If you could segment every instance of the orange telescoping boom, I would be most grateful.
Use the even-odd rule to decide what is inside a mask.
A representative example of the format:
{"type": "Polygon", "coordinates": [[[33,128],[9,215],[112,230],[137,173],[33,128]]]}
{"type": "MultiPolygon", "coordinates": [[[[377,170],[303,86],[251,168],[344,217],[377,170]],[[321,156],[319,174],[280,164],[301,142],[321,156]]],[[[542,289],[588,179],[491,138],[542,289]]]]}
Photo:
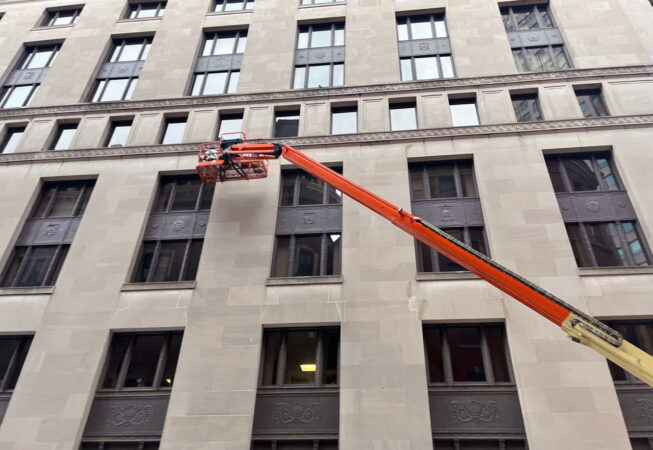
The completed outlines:
{"type": "Polygon", "coordinates": [[[497,263],[434,226],[383,199],[288,145],[269,143],[259,139],[247,141],[241,133],[239,138],[201,144],[197,170],[203,182],[210,183],[248,179],[263,178],[267,175],[268,160],[277,159],[282,156],[293,164],[345,194],[388,220],[395,225],[498,288],[562,328],[574,341],[588,346],[653,387],[653,357],[625,340],[617,331],[559,299],[555,296],[497,263]]]}

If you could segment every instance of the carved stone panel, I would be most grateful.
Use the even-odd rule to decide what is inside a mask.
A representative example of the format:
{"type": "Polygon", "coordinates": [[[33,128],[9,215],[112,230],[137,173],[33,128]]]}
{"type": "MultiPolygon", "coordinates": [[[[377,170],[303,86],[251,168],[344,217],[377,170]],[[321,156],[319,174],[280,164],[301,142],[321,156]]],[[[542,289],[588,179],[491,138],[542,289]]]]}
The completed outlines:
{"type": "Polygon", "coordinates": [[[617,391],[619,401],[628,432],[642,432],[653,433],[653,389],[648,388],[638,389],[618,388],[617,391]]]}
{"type": "Polygon", "coordinates": [[[287,207],[280,207],[278,211],[276,229],[276,234],[314,233],[339,232],[342,230],[342,205],[326,205],[324,206],[309,206],[287,207]]]}
{"type": "Polygon", "coordinates": [[[200,238],[204,237],[209,215],[209,211],[202,211],[200,212],[188,212],[154,213],[151,214],[145,231],[144,238],[148,240],[169,239],[181,239],[200,238]]]}
{"type": "Polygon", "coordinates": [[[555,29],[545,29],[521,31],[509,32],[508,34],[508,38],[512,48],[527,47],[551,45],[560,45],[564,44],[559,30],[554,28],[555,29]]]}
{"type": "Polygon", "coordinates": [[[103,396],[97,395],[91,408],[84,433],[85,437],[92,437],[149,436],[160,436],[163,428],[168,405],[169,395],[149,396],[145,395],[103,396]]]}
{"type": "Polygon", "coordinates": [[[480,200],[474,198],[466,199],[443,199],[412,201],[412,214],[422,218],[438,227],[445,228],[469,226],[483,226],[484,223],[480,200]]]}
{"type": "Polygon", "coordinates": [[[580,222],[626,220],[636,220],[636,215],[633,207],[625,191],[618,191],[614,192],[565,193],[556,194],[564,222],[580,222]]]}
{"type": "Polygon", "coordinates": [[[405,41],[399,42],[399,57],[420,56],[443,54],[451,54],[451,48],[449,38],[434,38],[432,39],[425,39],[405,41]]]}
{"type": "Polygon", "coordinates": [[[197,59],[195,67],[195,72],[220,71],[239,70],[241,67],[243,54],[229,54],[227,55],[199,56],[197,59]]]}
{"type": "Polygon", "coordinates": [[[254,418],[253,434],[337,434],[339,426],[339,393],[283,393],[267,394],[259,392],[256,399],[254,418]]]}
{"type": "Polygon", "coordinates": [[[308,49],[300,49],[296,50],[295,63],[296,65],[317,64],[326,64],[334,62],[344,62],[345,54],[345,46],[336,46],[334,47],[327,47],[308,49]]]}
{"type": "Polygon", "coordinates": [[[71,244],[73,240],[81,219],[81,217],[73,218],[32,218],[27,220],[15,245],[50,245],[71,244]]]}
{"type": "Polygon", "coordinates": [[[431,419],[432,433],[464,433],[468,432],[479,433],[485,432],[492,433],[525,433],[524,426],[517,394],[515,390],[485,392],[453,391],[429,391],[429,402],[431,419]]]}
{"type": "Polygon", "coordinates": [[[10,73],[7,79],[4,84],[4,86],[22,85],[29,85],[34,84],[41,83],[47,73],[48,68],[39,68],[37,69],[33,69],[15,70],[10,73]]]}
{"type": "Polygon", "coordinates": [[[138,77],[140,74],[145,61],[131,61],[129,62],[110,62],[102,64],[97,76],[98,79],[114,79],[119,78],[138,77]]]}
{"type": "Polygon", "coordinates": [[[8,407],[9,401],[11,397],[9,396],[0,396],[0,423],[1,425],[4,416],[8,407]]]}

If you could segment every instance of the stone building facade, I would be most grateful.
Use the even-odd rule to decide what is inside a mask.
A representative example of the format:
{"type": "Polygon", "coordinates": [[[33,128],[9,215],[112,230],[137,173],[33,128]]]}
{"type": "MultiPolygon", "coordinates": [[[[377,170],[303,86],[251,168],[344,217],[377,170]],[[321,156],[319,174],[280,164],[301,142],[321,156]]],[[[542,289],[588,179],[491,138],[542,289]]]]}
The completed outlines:
{"type": "Polygon", "coordinates": [[[267,179],[201,187],[193,173],[199,144],[229,130],[286,142],[390,201],[420,214],[577,307],[611,323],[651,352],[653,207],[653,7],[648,0],[567,0],[499,2],[492,0],[293,0],[171,0],[151,3],[91,0],[0,0],[0,392],[0,448],[9,450],[128,449],[467,449],[653,449],[653,391],[608,365],[602,357],[569,341],[555,326],[474,276],[425,249],[367,209],[299,173],[284,161],[271,162],[267,179]]]}

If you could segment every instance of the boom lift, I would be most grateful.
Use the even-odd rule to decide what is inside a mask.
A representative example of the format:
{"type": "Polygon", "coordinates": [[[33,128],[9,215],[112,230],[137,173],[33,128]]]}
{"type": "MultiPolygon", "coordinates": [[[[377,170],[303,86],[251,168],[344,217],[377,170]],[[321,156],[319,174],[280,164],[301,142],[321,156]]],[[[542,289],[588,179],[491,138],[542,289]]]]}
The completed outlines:
{"type": "Polygon", "coordinates": [[[288,145],[267,142],[261,139],[247,140],[241,132],[238,138],[226,139],[201,145],[197,172],[204,183],[211,183],[262,178],[267,176],[268,160],[283,157],[290,162],[382,216],[398,227],[490,283],[562,328],[573,341],[586,345],[653,387],[653,357],[625,340],[618,332],[591,316],[581,311],[466,245],[429,223],[390,203],[288,145]]]}

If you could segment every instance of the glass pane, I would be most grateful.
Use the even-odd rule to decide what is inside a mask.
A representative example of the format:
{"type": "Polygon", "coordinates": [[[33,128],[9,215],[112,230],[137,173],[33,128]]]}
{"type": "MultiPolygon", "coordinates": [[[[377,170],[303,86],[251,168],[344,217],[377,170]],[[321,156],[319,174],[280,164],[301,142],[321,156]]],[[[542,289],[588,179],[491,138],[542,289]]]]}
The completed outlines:
{"type": "Polygon", "coordinates": [[[391,126],[391,130],[395,131],[402,130],[411,130],[417,128],[416,109],[415,104],[411,105],[391,105],[390,110],[391,126]]]}
{"type": "Polygon", "coordinates": [[[405,23],[400,23],[402,24],[397,24],[397,30],[398,40],[401,41],[409,40],[408,31],[408,25],[405,23]]]}
{"type": "Polygon", "coordinates": [[[79,209],[76,213],[76,216],[80,216],[83,215],[90,199],[91,194],[94,186],[94,182],[89,182],[91,183],[86,183],[87,188],[84,192],[84,195],[81,202],[79,209]]]}
{"type": "Polygon", "coordinates": [[[416,252],[417,272],[433,272],[434,270],[432,259],[432,249],[428,246],[420,241],[415,240],[416,248],[416,252]]]}
{"type": "Polygon", "coordinates": [[[137,16],[139,18],[151,18],[156,16],[157,8],[157,4],[155,3],[144,3],[140,5],[141,7],[139,12],[137,16]]]}
{"type": "MultiPolygon", "coordinates": [[[[324,330],[323,333],[324,358],[323,377],[323,384],[338,384],[338,361],[339,349],[340,331],[339,330],[324,330]]],[[[319,448],[323,448],[321,444],[319,448]]]]}
{"type": "Polygon", "coordinates": [[[357,133],[357,111],[354,109],[347,110],[343,109],[341,110],[332,110],[332,134],[342,134],[357,133]]]}
{"type": "Polygon", "coordinates": [[[244,9],[244,2],[241,0],[227,0],[224,6],[224,11],[229,11],[240,10],[244,9]]]}
{"type": "Polygon", "coordinates": [[[334,41],[333,45],[336,46],[342,46],[345,44],[344,39],[345,41],[344,29],[335,29],[334,32],[334,41]]]}
{"type": "Polygon", "coordinates": [[[130,80],[128,79],[112,79],[106,81],[106,88],[102,94],[100,101],[113,101],[122,100],[127,86],[130,80]]]}
{"type": "Polygon", "coordinates": [[[43,217],[46,215],[48,206],[50,201],[54,195],[56,191],[56,183],[48,183],[44,185],[42,193],[34,210],[31,217],[43,217]]]}
{"type": "Polygon", "coordinates": [[[277,112],[275,116],[274,133],[274,137],[293,137],[298,135],[299,125],[299,111],[284,111],[282,112],[277,112]]]}
{"type": "Polygon", "coordinates": [[[476,197],[477,195],[474,183],[473,173],[473,169],[471,163],[459,163],[458,167],[459,169],[460,180],[462,188],[462,197],[476,197]]]}
{"type": "Polygon", "coordinates": [[[131,121],[129,122],[117,122],[113,124],[112,129],[111,135],[108,142],[107,147],[118,147],[126,145],[128,136],[131,128],[131,121]]]}
{"type": "Polygon", "coordinates": [[[55,284],[66,257],[70,245],[63,245],[52,264],[52,268],[46,279],[44,283],[45,286],[52,286],[55,284]]]}
{"type": "Polygon", "coordinates": [[[131,339],[131,337],[127,335],[114,335],[111,345],[110,354],[106,370],[102,384],[102,389],[114,389],[118,388],[117,381],[125,354],[129,343],[131,339]]]}
{"type": "Polygon", "coordinates": [[[173,333],[169,338],[169,343],[166,360],[162,377],[160,387],[172,387],[176,370],[176,368],[179,356],[182,339],[182,333],[173,333]]]}
{"type": "Polygon", "coordinates": [[[501,11],[502,18],[504,25],[506,31],[508,32],[517,31],[514,25],[513,24],[512,19],[509,12],[509,8],[502,8],[501,11]]]}
{"type": "Polygon", "coordinates": [[[332,45],[331,40],[332,32],[330,27],[326,28],[318,27],[314,27],[311,36],[311,48],[322,47],[327,47],[332,45]]]}
{"type": "MultiPolygon", "coordinates": [[[[331,186],[327,185],[327,203],[330,204],[340,204],[342,201],[342,192],[337,189],[336,189],[331,186]]],[[[337,169],[334,169],[336,172],[341,173],[341,171],[337,169]]]]}
{"type": "Polygon", "coordinates": [[[79,184],[63,184],[62,182],[57,190],[56,195],[52,209],[48,217],[72,217],[74,214],[74,209],[82,190],[83,185],[79,184]]]}
{"type": "Polygon", "coordinates": [[[296,176],[294,172],[283,174],[282,187],[282,193],[281,206],[292,206],[294,198],[294,191],[296,176]]]}
{"type": "Polygon", "coordinates": [[[143,47],[143,41],[139,41],[137,42],[129,42],[125,44],[122,51],[119,56],[117,61],[121,62],[124,61],[135,61],[139,60],[140,53],[143,47]]]}
{"type": "Polygon", "coordinates": [[[321,247],[322,235],[309,235],[307,236],[297,236],[293,263],[293,271],[292,276],[316,276],[320,275],[320,267],[321,247]]]}
{"type": "Polygon", "coordinates": [[[440,38],[444,38],[447,37],[447,33],[445,23],[443,20],[436,20],[434,24],[435,26],[436,37],[440,38]]]}
{"type": "Polygon", "coordinates": [[[445,78],[449,78],[454,77],[454,73],[452,60],[451,56],[441,56],[440,58],[440,62],[442,69],[442,77],[445,78]]]}
{"type": "Polygon", "coordinates": [[[481,347],[481,333],[479,327],[448,327],[446,332],[451,360],[453,375],[454,382],[484,382],[486,380],[481,347]]]}
{"type": "Polygon", "coordinates": [[[443,440],[439,439],[435,440],[434,438],[433,445],[433,449],[436,450],[460,450],[460,446],[459,445],[456,447],[453,440],[443,440]]]}
{"type": "Polygon", "coordinates": [[[436,57],[419,57],[414,59],[415,63],[416,78],[419,80],[424,79],[429,79],[438,78],[439,76],[436,57]]]}
{"type": "Polygon", "coordinates": [[[414,80],[413,72],[412,67],[411,58],[404,58],[400,60],[401,78],[402,81],[410,81],[414,80]]]}
{"type": "Polygon", "coordinates": [[[514,16],[516,20],[518,29],[523,30],[538,29],[539,27],[533,6],[527,6],[523,7],[517,7],[513,8],[514,16]]]}
{"type": "Polygon", "coordinates": [[[469,229],[470,239],[470,246],[474,249],[478,251],[483,254],[487,254],[487,249],[485,244],[485,240],[482,227],[475,227],[469,229]]]}
{"type": "Polygon", "coordinates": [[[603,179],[608,190],[619,190],[620,186],[618,185],[617,180],[615,175],[612,171],[611,167],[607,158],[597,158],[596,163],[599,169],[599,176],[603,179]]]}
{"type": "Polygon", "coordinates": [[[429,383],[440,383],[445,382],[444,375],[442,349],[441,330],[438,328],[424,328],[424,341],[428,367],[429,383]]]}
{"type": "Polygon", "coordinates": [[[52,23],[52,26],[67,25],[71,24],[73,23],[73,19],[75,15],[75,10],[72,10],[68,11],[59,11],[57,15],[57,16],[52,23]]]}
{"type": "Polygon", "coordinates": [[[201,184],[201,180],[198,178],[192,177],[194,178],[181,178],[177,180],[175,196],[172,204],[171,211],[190,210],[195,210],[201,184]]]}
{"type": "Polygon", "coordinates": [[[454,173],[454,168],[453,164],[443,164],[441,165],[436,165],[428,167],[428,175],[430,192],[431,198],[446,198],[457,197],[454,173]]]}
{"type": "Polygon", "coordinates": [[[304,67],[296,67],[295,70],[294,74],[293,89],[299,89],[304,88],[305,80],[305,76],[306,68],[304,67]]]}
{"type": "Polygon", "coordinates": [[[227,115],[221,116],[220,125],[218,133],[218,137],[228,133],[237,133],[242,131],[242,122],[243,118],[241,113],[240,115],[227,115]]]}
{"type": "Polygon", "coordinates": [[[203,74],[196,74],[195,77],[192,88],[191,93],[192,96],[199,95],[201,95],[201,90],[205,75],[203,74]]]}
{"type": "Polygon", "coordinates": [[[540,5],[538,5],[537,8],[539,11],[542,24],[543,27],[553,27],[553,24],[550,15],[549,15],[547,6],[544,4],[540,5]]]}
{"type": "Polygon", "coordinates": [[[632,257],[634,260],[635,265],[642,266],[649,265],[649,261],[647,256],[639,239],[637,231],[636,232],[635,222],[622,222],[622,227],[628,248],[632,257]]]}
{"type": "Polygon", "coordinates": [[[211,51],[214,43],[214,39],[214,37],[207,38],[204,44],[202,52],[202,56],[207,56],[211,55],[211,51]]]}
{"type": "Polygon", "coordinates": [[[161,351],[166,342],[166,337],[162,335],[141,335],[136,337],[132,348],[130,361],[128,370],[125,378],[124,387],[152,387],[157,366],[161,351]]]}
{"type": "Polygon", "coordinates": [[[0,337],[0,386],[2,386],[5,378],[10,374],[7,373],[9,365],[16,350],[20,343],[20,339],[14,338],[0,337]]]}
{"type": "Polygon", "coordinates": [[[590,257],[586,248],[581,238],[580,226],[576,224],[566,224],[566,229],[574,255],[576,262],[578,267],[591,267],[592,263],[590,257]]]}
{"type": "Polygon", "coordinates": [[[175,183],[174,179],[167,178],[163,180],[160,186],[159,193],[156,204],[155,209],[156,212],[163,212],[167,211],[171,193],[173,187],[175,183]]]}
{"type": "Polygon", "coordinates": [[[573,157],[571,158],[564,158],[562,161],[573,191],[592,191],[599,190],[600,186],[590,158],[573,157]]]}
{"type": "Polygon", "coordinates": [[[576,91],[577,98],[583,114],[585,118],[592,117],[601,117],[609,115],[607,109],[604,104],[599,90],[594,90],[590,91],[584,90],[586,91],[576,91]]]}
{"type": "Polygon", "coordinates": [[[197,272],[203,246],[203,239],[196,239],[191,242],[185,273],[182,277],[182,281],[191,281],[196,279],[197,272]]]}
{"type": "Polygon", "coordinates": [[[539,107],[536,95],[521,95],[512,97],[512,102],[516,117],[519,122],[537,121],[542,120],[542,116],[539,107]]]}
{"type": "Polygon", "coordinates": [[[411,192],[412,200],[421,200],[425,199],[423,177],[423,166],[413,166],[409,167],[409,172],[411,192]]]}
{"type": "Polygon", "coordinates": [[[334,64],[333,67],[333,86],[340,86],[344,85],[344,65],[342,64],[334,64]]]}
{"type": "Polygon", "coordinates": [[[276,241],[276,246],[275,261],[274,261],[272,277],[285,277],[289,276],[288,270],[289,258],[290,237],[286,236],[277,236],[276,241]]]}
{"type": "Polygon", "coordinates": [[[204,187],[200,206],[200,210],[209,210],[211,206],[212,201],[215,189],[215,183],[209,183],[204,185],[204,187]]]}
{"type": "Polygon", "coordinates": [[[316,363],[317,331],[287,331],[286,352],[287,350],[285,371],[284,384],[315,384],[316,363]]]}
{"type": "Polygon", "coordinates": [[[415,19],[411,21],[412,40],[423,39],[428,39],[433,38],[433,31],[429,17],[422,19],[415,19]]]}
{"type": "Polygon", "coordinates": [[[450,104],[451,117],[453,126],[472,126],[479,125],[479,121],[477,113],[475,101],[469,101],[471,102],[450,104]]]}
{"type": "Polygon", "coordinates": [[[308,75],[308,88],[319,87],[326,87],[330,86],[329,74],[330,70],[330,65],[320,65],[316,66],[309,66],[308,75]]]}
{"type": "Polygon", "coordinates": [[[93,95],[91,101],[94,102],[100,101],[100,97],[106,84],[106,80],[100,80],[97,84],[93,95]]]}
{"type": "Polygon", "coordinates": [[[24,133],[25,128],[21,127],[22,128],[10,128],[7,133],[7,135],[5,139],[5,143],[1,152],[7,154],[15,152],[16,149],[24,133]]]}
{"type": "Polygon", "coordinates": [[[43,68],[47,67],[55,49],[51,48],[46,49],[39,49],[34,52],[32,57],[24,68],[25,69],[43,68]]]}
{"type": "Polygon", "coordinates": [[[566,192],[566,189],[564,185],[558,162],[556,159],[547,159],[546,161],[547,169],[551,179],[553,186],[555,192],[566,192]]]}
{"type": "Polygon", "coordinates": [[[552,49],[555,60],[559,69],[567,69],[571,66],[565,53],[562,46],[554,46],[552,49]]]}
{"type": "Polygon", "coordinates": [[[2,284],[3,287],[12,287],[14,284],[14,280],[23,261],[26,253],[26,247],[16,247],[13,253],[10,261],[7,268],[2,284]]]}
{"type": "MultiPolygon", "coordinates": [[[[462,271],[466,270],[465,268],[439,253],[437,253],[438,258],[439,272],[454,271],[462,271]]],[[[445,232],[461,242],[464,242],[464,233],[463,229],[443,229],[445,232]]]]}
{"type": "Polygon", "coordinates": [[[327,243],[327,250],[326,271],[325,275],[341,275],[341,234],[328,234],[326,239],[327,243]]]}
{"type": "Polygon", "coordinates": [[[530,69],[528,65],[528,62],[524,54],[521,50],[513,50],[512,52],[515,63],[519,72],[526,72],[530,71],[530,69]]]}
{"type": "Polygon", "coordinates": [[[611,222],[606,224],[585,224],[584,226],[589,238],[590,244],[594,253],[598,267],[615,266],[621,266],[628,265],[621,243],[617,235],[616,225],[611,222]]]}
{"type": "Polygon", "coordinates": [[[486,326],[485,329],[486,338],[487,340],[494,373],[495,382],[511,382],[507,364],[507,356],[505,351],[503,327],[497,326],[486,326]]]}
{"type": "Polygon", "coordinates": [[[309,35],[308,31],[303,31],[299,33],[298,38],[297,45],[297,49],[304,49],[308,47],[308,41],[309,35]]]}
{"type": "Polygon", "coordinates": [[[524,51],[526,55],[528,61],[528,65],[532,71],[543,71],[556,70],[548,48],[546,47],[539,48],[535,48],[526,48],[524,51]]]}
{"type": "Polygon", "coordinates": [[[182,142],[185,129],[186,125],[186,118],[181,118],[179,119],[168,119],[166,122],[166,127],[164,135],[161,144],[178,144],[182,142]]]}
{"type": "Polygon", "coordinates": [[[132,282],[144,282],[148,281],[147,278],[153,259],[154,251],[155,253],[156,242],[144,242],[143,245],[139,262],[135,270],[132,282]]]}
{"type": "Polygon", "coordinates": [[[236,49],[235,53],[240,54],[244,53],[246,47],[247,37],[246,35],[241,35],[238,40],[236,49]]]}
{"type": "Polygon", "coordinates": [[[36,286],[41,286],[45,284],[48,269],[56,251],[56,246],[36,246],[38,247],[33,247],[23,271],[15,285],[19,287],[36,286]]]}
{"type": "Polygon", "coordinates": [[[230,54],[234,53],[235,46],[236,42],[236,36],[218,36],[217,42],[215,47],[213,51],[213,55],[230,54]]]}
{"type": "Polygon", "coordinates": [[[263,373],[262,385],[273,385],[277,384],[277,375],[281,342],[281,332],[277,331],[270,331],[266,330],[264,334],[264,350],[263,373]]]}
{"type": "Polygon", "coordinates": [[[323,204],[324,183],[313,176],[305,172],[301,172],[299,176],[299,205],[323,204]]]}
{"type": "Polygon", "coordinates": [[[31,95],[33,86],[29,85],[30,86],[17,86],[10,90],[7,98],[3,108],[7,108],[20,107],[25,106],[28,102],[31,95]]]}
{"type": "Polygon", "coordinates": [[[228,72],[218,72],[216,73],[208,73],[206,76],[206,82],[203,91],[200,95],[211,95],[220,94],[224,93],[228,72]]]}
{"type": "Polygon", "coordinates": [[[187,243],[184,239],[183,241],[161,241],[160,248],[160,252],[157,259],[152,282],[180,281],[180,275],[185,253],[187,243]]]}

